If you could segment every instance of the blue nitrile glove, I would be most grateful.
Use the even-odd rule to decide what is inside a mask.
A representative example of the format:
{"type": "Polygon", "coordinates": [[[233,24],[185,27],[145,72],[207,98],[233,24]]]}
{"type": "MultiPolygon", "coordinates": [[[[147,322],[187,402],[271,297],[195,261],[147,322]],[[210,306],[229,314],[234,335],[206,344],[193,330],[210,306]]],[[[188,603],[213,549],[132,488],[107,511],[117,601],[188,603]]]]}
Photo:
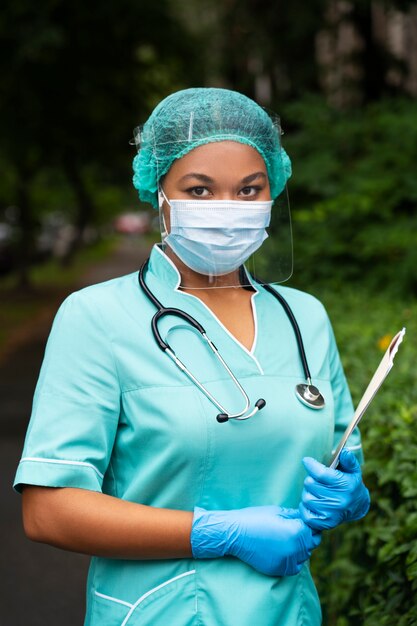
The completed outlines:
{"type": "Polygon", "coordinates": [[[191,543],[193,556],[200,559],[213,558],[230,555],[238,558],[264,574],[274,576],[287,576],[297,574],[305,561],[309,558],[313,549],[318,546],[321,540],[321,535],[312,531],[300,518],[298,510],[271,505],[231,510],[210,511],[197,507],[195,508],[191,535],[191,543]]]}
{"type": "Polygon", "coordinates": [[[309,456],[303,459],[303,464],[309,475],[305,480],[301,503],[299,508],[301,517],[308,526],[317,531],[333,528],[345,521],[355,521],[365,516],[369,509],[370,503],[369,491],[363,483],[361,469],[355,455],[350,451],[343,449],[340,456],[338,468],[334,469],[325,466],[309,456]]]}

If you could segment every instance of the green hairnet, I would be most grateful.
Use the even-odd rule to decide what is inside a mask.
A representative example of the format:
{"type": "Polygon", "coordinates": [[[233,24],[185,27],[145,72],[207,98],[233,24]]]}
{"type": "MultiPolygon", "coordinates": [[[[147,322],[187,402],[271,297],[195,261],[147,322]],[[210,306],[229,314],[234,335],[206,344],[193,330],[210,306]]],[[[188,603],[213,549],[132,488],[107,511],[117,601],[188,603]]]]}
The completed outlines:
{"type": "Polygon", "coordinates": [[[133,161],[133,183],[142,201],[150,202],[156,209],[158,205],[157,198],[158,182],[168,171],[175,160],[183,156],[198,146],[217,141],[232,140],[252,146],[260,153],[266,164],[272,199],[276,198],[283,190],[287,181],[291,174],[291,161],[280,143],[280,128],[263,108],[246,96],[234,91],[218,88],[192,88],[173,93],[158,104],[143,127],[135,130],[135,141],[139,150],[133,161]]]}

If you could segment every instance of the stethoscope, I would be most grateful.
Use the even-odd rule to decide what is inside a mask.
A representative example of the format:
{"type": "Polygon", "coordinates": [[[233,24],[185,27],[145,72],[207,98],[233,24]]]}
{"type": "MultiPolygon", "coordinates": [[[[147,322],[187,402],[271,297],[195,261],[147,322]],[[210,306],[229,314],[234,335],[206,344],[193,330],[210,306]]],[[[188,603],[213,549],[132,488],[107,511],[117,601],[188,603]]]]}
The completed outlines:
{"type": "MultiPolygon", "coordinates": [[[[171,358],[178,368],[183,372],[220,411],[216,418],[219,423],[226,422],[231,419],[246,420],[266,406],[266,401],[261,398],[256,401],[254,408],[248,413],[250,406],[250,401],[247,394],[219,352],[217,348],[207,335],[202,325],[193,317],[181,309],[169,307],[164,307],[152,292],[146,283],[145,274],[149,262],[149,258],[141,267],[138,274],[139,285],[146,296],[154,305],[158,309],[151,319],[151,326],[154,338],[160,349],[171,358]],[[233,382],[245,400],[245,406],[243,410],[237,413],[229,413],[195,376],[189,370],[177,356],[174,351],[167,342],[163,340],[158,329],[158,323],[166,315],[181,318],[197,330],[231,378],[233,382]]],[[[310,371],[308,365],[303,342],[299,326],[291,309],[284,298],[268,284],[262,284],[263,288],[275,297],[282,306],[293,328],[305,377],[306,383],[296,384],[295,393],[300,402],[312,409],[322,409],[325,405],[325,400],[317,387],[312,384],[310,371]]]]}

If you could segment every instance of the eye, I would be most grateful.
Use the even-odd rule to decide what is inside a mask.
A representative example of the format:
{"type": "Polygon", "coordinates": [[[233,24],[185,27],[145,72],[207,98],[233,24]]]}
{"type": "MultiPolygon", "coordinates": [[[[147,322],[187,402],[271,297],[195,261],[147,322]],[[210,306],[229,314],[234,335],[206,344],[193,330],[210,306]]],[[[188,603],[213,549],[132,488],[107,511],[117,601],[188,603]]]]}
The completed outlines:
{"type": "Polygon", "coordinates": [[[205,197],[210,194],[209,190],[205,187],[201,186],[195,186],[197,187],[192,187],[186,190],[187,192],[193,196],[198,197],[205,197]]]}
{"type": "Polygon", "coordinates": [[[242,188],[239,193],[246,198],[255,197],[260,192],[262,188],[259,186],[247,186],[243,188],[242,188]]]}

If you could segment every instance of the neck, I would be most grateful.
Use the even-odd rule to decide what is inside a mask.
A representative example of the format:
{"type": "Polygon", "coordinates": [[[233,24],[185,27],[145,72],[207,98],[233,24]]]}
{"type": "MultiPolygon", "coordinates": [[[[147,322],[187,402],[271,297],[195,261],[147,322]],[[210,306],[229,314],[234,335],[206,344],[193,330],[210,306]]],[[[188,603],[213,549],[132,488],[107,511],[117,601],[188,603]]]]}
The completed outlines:
{"type": "Polygon", "coordinates": [[[181,261],[168,245],[166,245],[164,252],[176,267],[181,276],[181,281],[180,288],[184,290],[212,290],[213,287],[226,289],[228,288],[233,289],[240,288],[241,286],[239,278],[239,269],[225,275],[212,277],[200,274],[191,269],[181,261]]]}

